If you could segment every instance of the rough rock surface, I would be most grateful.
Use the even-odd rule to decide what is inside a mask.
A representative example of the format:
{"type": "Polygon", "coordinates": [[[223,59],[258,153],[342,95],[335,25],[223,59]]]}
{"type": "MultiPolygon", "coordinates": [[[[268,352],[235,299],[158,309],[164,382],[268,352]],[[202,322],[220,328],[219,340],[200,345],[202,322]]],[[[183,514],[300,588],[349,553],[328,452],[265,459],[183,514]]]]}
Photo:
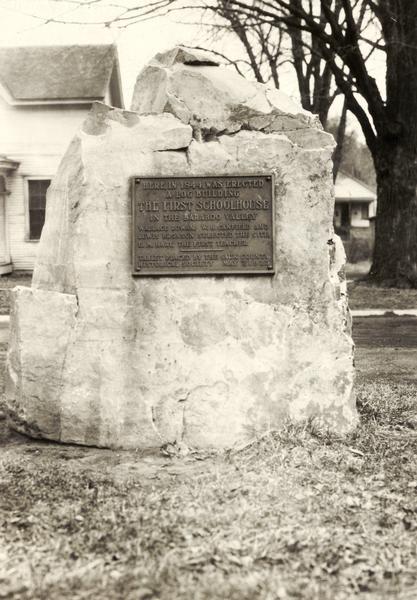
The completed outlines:
{"type": "Polygon", "coordinates": [[[15,427],[38,437],[90,445],[117,447],[148,447],[170,442],[195,447],[232,447],[268,430],[280,427],[287,418],[298,420],[313,417],[336,432],[351,430],[357,421],[353,392],[353,346],[349,329],[346,292],[341,281],[344,259],[343,248],[331,229],[334,202],[331,172],[332,138],[320,129],[315,119],[275,90],[248,82],[203,56],[181,48],[157,56],[138,78],[132,113],[97,103],[67,152],[49,191],[47,214],[31,288],[15,288],[6,398],[15,427]],[[130,241],[131,221],[129,178],[135,175],[213,175],[275,173],[275,276],[131,277],[130,241]]]}
{"type": "MultiPolygon", "coordinates": [[[[195,138],[208,140],[220,134],[229,134],[245,129],[268,132],[297,131],[315,126],[316,146],[320,135],[317,128],[321,128],[317,117],[304,110],[279,90],[269,88],[263,84],[250,82],[242,77],[235,71],[216,65],[209,53],[204,54],[200,51],[193,55],[190,50],[178,47],[165,53],[158,54],[138,76],[132,100],[132,110],[142,113],[154,113],[169,112],[193,127],[195,138]]],[[[323,144],[331,144],[331,137],[322,132],[323,144]]]]}

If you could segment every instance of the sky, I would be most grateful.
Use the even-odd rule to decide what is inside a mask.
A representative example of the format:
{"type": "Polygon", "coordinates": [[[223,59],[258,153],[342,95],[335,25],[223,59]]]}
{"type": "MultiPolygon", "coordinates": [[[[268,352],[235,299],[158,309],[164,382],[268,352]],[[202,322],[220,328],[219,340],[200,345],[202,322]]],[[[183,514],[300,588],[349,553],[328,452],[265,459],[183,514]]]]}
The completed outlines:
{"type": "MultiPolygon", "coordinates": [[[[72,44],[101,43],[116,43],[118,48],[124,94],[125,106],[129,108],[135,80],[142,67],[157,53],[179,44],[208,46],[207,29],[195,23],[195,15],[182,15],[162,17],[133,25],[125,29],[107,28],[103,26],[46,24],[40,19],[34,18],[29,15],[54,16],[61,19],[99,20],[108,18],[112,13],[103,3],[81,13],[69,12],[70,4],[64,0],[0,0],[0,46],[72,44]],[[180,19],[188,19],[192,24],[181,23],[180,19]]],[[[227,51],[238,52],[238,43],[229,38],[229,41],[217,42],[216,49],[227,53],[227,51]]],[[[142,2],[147,0],[135,0],[135,3],[142,2]]]]}
{"type": "MultiPolygon", "coordinates": [[[[33,17],[53,18],[61,20],[77,20],[83,23],[111,18],[115,13],[117,2],[132,6],[140,4],[147,5],[150,0],[90,0],[90,6],[80,12],[75,0],[0,0],[0,46],[103,43],[117,43],[120,64],[125,106],[129,109],[136,77],[145,64],[157,53],[181,44],[210,48],[213,42],[207,27],[195,22],[197,18],[194,13],[177,13],[136,24],[124,29],[84,24],[73,25],[51,23],[45,24],[43,19],[33,17]]],[[[239,42],[233,35],[217,37],[214,44],[216,49],[233,58],[243,56],[239,42]]],[[[288,95],[299,102],[299,97],[296,80],[289,66],[287,72],[281,73],[281,88],[288,95]]],[[[359,126],[353,117],[348,122],[349,128],[354,129],[362,138],[359,126]]],[[[376,77],[380,78],[383,73],[383,66],[375,60],[374,65],[376,77]]],[[[338,100],[332,109],[331,116],[340,112],[342,102],[338,100]]]]}

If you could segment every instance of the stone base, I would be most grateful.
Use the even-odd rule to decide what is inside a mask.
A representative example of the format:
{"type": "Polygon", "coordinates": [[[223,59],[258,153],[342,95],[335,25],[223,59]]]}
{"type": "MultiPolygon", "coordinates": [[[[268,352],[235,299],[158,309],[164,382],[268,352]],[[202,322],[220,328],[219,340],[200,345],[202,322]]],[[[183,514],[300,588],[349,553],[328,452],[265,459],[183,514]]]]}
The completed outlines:
{"type": "Polygon", "coordinates": [[[224,448],[242,444],[272,429],[278,429],[288,420],[315,419],[323,426],[340,433],[350,431],[357,421],[353,391],[353,349],[343,276],[344,250],[332,227],[334,201],[331,158],[335,141],[318,127],[317,120],[276,91],[244,81],[210,62],[191,61],[188,50],[161,55],[140,77],[135,102],[140,114],[95,104],[81,132],[74,139],[49,190],[46,219],[31,288],[15,288],[5,401],[16,427],[32,435],[65,442],[120,448],[156,447],[169,442],[199,448],[224,448]],[[275,183],[275,275],[131,277],[131,221],[130,178],[134,176],[197,176],[272,173],[275,183]]]}

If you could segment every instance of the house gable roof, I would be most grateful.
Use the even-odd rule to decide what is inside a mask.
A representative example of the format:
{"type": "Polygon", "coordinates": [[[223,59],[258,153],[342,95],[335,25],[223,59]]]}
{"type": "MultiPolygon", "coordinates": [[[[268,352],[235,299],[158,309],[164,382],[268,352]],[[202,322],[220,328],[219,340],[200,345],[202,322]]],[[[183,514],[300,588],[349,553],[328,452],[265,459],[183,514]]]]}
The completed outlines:
{"type": "Polygon", "coordinates": [[[105,96],[113,71],[116,70],[116,80],[120,80],[116,46],[111,45],[77,45],[71,46],[0,47],[0,82],[10,95],[13,102],[18,104],[29,102],[84,101],[103,100],[105,96]]]}
{"type": "Polygon", "coordinates": [[[355,178],[342,172],[339,172],[336,179],[335,186],[335,200],[338,201],[365,202],[373,202],[376,198],[375,191],[369,186],[355,178]]]}

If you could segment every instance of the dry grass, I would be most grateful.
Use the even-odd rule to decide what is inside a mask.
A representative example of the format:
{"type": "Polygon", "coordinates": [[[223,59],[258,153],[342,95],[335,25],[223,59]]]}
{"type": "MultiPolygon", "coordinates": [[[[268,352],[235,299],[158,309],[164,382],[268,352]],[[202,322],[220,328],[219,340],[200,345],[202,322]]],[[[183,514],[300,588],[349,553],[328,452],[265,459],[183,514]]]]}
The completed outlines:
{"type": "Polygon", "coordinates": [[[118,599],[271,599],[345,600],[355,598],[378,600],[385,598],[414,599],[417,595],[417,430],[415,386],[361,383],[357,390],[363,423],[353,435],[343,440],[316,430],[311,424],[305,427],[288,427],[239,453],[225,453],[217,457],[201,454],[180,459],[129,452],[120,453],[16,440],[3,446],[1,466],[1,518],[0,598],[79,599],[83,598],[118,599]]]}

